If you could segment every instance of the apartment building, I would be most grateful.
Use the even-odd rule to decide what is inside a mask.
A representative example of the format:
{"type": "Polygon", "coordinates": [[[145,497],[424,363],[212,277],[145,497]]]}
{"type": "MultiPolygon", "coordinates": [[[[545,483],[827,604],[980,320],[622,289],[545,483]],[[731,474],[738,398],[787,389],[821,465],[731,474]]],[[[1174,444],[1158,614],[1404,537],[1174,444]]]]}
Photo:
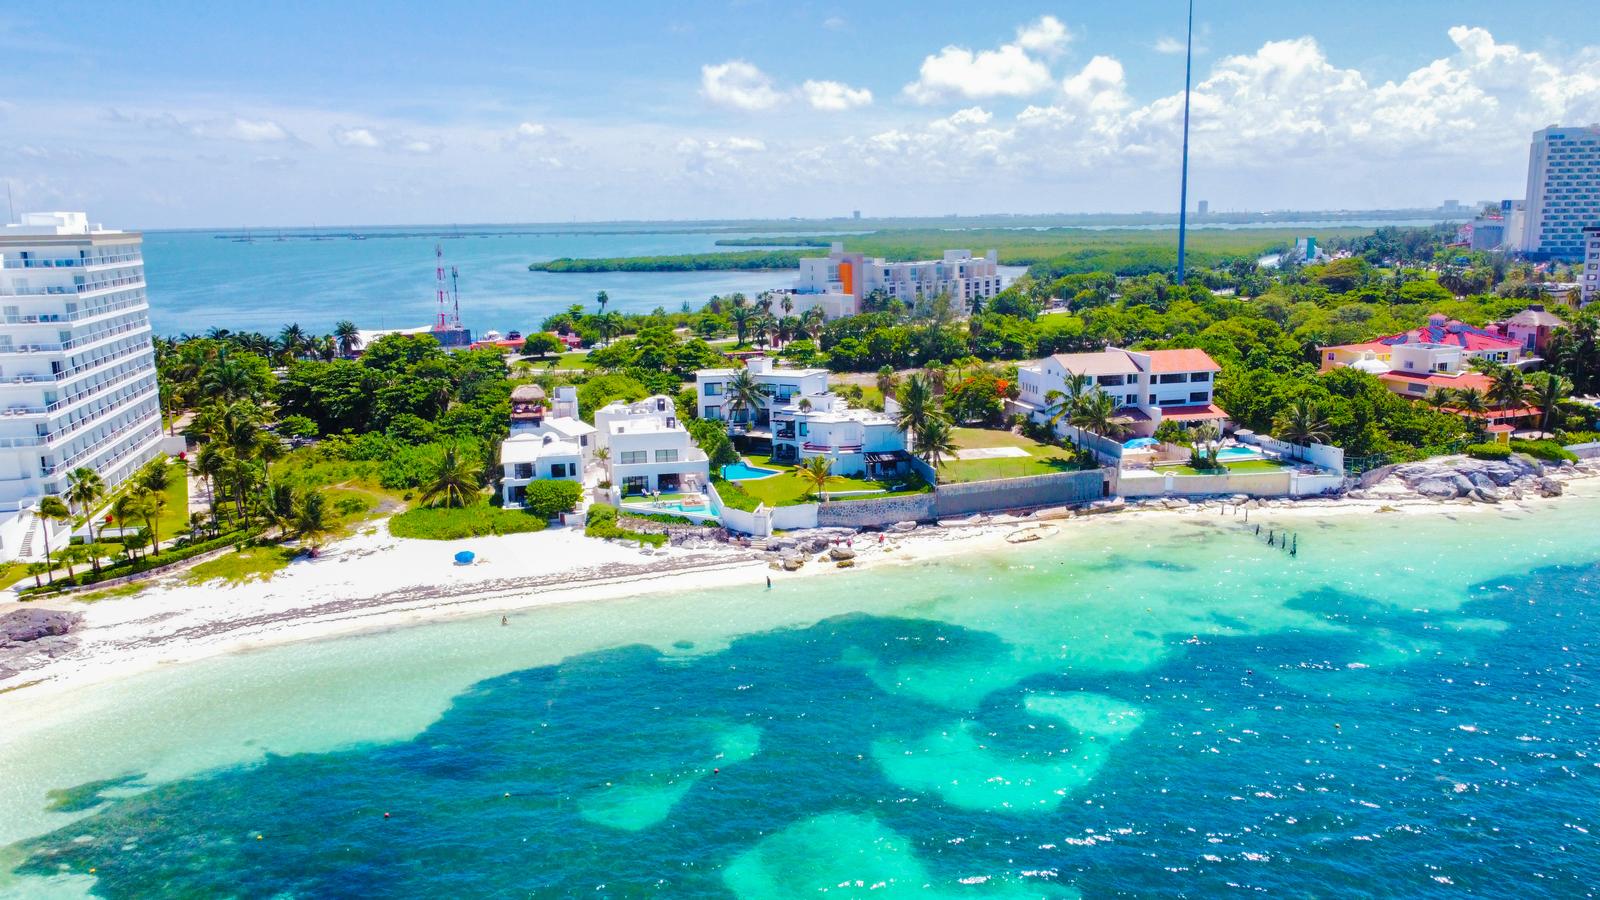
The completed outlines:
{"type": "Polygon", "coordinates": [[[1600,225],[1584,228],[1585,258],[1580,282],[1581,288],[1580,306],[1586,306],[1600,298],[1600,225]]]}
{"type": "Polygon", "coordinates": [[[1583,127],[1552,126],[1536,133],[1531,144],[1521,250],[1536,256],[1573,261],[1585,259],[1585,228],[1600,226],[1600,124],[1583,127]]]}
{"type": "Polygon", "coordinates": [[[1097,352],[1053,355],[1034,365],[1019,367],[1017,405],[1036,421],[1044,421],[1051,403],[1048,398],[1053,390],[1066,394],[1066,379],[1069,374],[1088,377],[1092,389],[1111,395],[1117,406],[1117,415],[1123,419],[1132,437],[1150,437],[1162,421],[1170,420],[1193,424],[1204,422],[1222,423],[1227,414],[1214,404],[1215,378],[1221,367],[1202,350],[1194,349],[1138,351],[1110,348],[1097,352]]]}
{"type": "MultiPolygon", "coordinates": [[[[41,497],[65,492],[68,473],[82,466],[96,471],[112,488],[158,453],[162,427],[139,232],[115,231],[90,222],[83,212],[26,213],[19,223],[0,228],[0,444],[0,559],[30,558],[43,554],[42,526],[32,513],[41,497]]],[[[51,546],[63,544],[66,525],[51,533],[51,546]]]]}
{"type": "Polygon", "coordinates": [[[834,243],[827,257],[802,258],[792,293],[796,310],[802,312],[814,307],[822,308],[826,318],[831,319],[860,314],[862,300],[876,290],[910,305],[918,299],[946,294],[954,301],[956,312],[964,314],[972,309],[973,301],[993,297],[1003,289],[996,251],[991,250],[983,257],[974,257],[969,250],[946,250],[940,260],[893,262],[844,251],[842,243],[834,243]]]}

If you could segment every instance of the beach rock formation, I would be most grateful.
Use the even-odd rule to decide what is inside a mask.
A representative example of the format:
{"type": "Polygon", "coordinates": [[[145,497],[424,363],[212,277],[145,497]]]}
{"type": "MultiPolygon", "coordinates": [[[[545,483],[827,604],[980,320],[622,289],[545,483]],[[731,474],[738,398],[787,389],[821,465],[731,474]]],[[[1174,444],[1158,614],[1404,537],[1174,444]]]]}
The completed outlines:
{"type": "Polygon", "coordinates": [[[1401,499],[1418,496],[1435,501],[1465,500],[1492,504],[1536,494],[1542,497],[1560,496],[1564,490],[1563,480],[1600,473],[1600,461],[1545,463],[1524,454],[1514,454],[1507,460],[1478,460],[1460,456],[1447,457],[1396,466],[1388,477],[1367,489],[1350,491],[1348,496],[1354,499],[1401,499]]]}
{"type": "Polygon", "coordinates": [[[22,670],[71,650],[78,642],[70,633],[82,620],[81,614],[45,609],[22,609],[0,616],[0,680],[12,677],[22,670]]]}

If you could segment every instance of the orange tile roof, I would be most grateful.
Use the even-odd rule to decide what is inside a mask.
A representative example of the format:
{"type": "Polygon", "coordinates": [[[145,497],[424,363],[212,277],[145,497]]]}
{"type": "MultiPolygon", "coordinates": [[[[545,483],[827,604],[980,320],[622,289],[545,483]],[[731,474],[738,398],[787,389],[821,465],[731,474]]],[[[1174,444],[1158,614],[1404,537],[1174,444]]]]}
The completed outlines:
{"type": "Polygon", "coordinates": [[[1150,371],[1157,374],[1202,371],[1220,371],[1220,367],[1204,350],[1192,349],[1160,350],[1147,351],[1150,358],[1150,371]]]}
{"type": "Polygon", "coordinates": [[[1382,380],[1404,383],[1423,383],[1432,387],[1473,388],[1487,393],[1491,381],[1484,375],[1473,372],[1465,372],[1458,375],[1451,375],[1439,373],[1421,373],[1392,370],[1377,376],[1382,380]]]}

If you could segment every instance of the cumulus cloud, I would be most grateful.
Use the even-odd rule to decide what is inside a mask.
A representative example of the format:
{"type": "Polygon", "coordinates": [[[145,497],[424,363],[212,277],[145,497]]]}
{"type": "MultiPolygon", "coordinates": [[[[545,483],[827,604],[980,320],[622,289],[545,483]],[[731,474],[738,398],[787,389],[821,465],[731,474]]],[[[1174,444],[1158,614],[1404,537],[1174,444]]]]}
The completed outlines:
{"type": "Polygon", "coordinates": [[[276,122],[265,120],[253,120],[236,118],[224,128],[223,134],[233,139],[253,143],[286,141],[290,137],[288,132],[276,122]]]}
{"type": "Polygon", "coordinates": [[[807,80],[801,87],[801,92],[807,103],[814,109],[826,111],[841,111],[870,105],[873,99],[871,91],[865,88],[855,88],[838,81],[807,80]]]}
{"type": "Polygon", "coordinates": [[[331,134],[332,138],[337,145],[345,147],[355,147],[376,149],[380,146],[380,142],[376,135],[368,128],[350,127],[335,127],[331,134]]]}
{"type": "Polygon", "coordinates": [[[524,121],[518,125],[514,131],[514,136],[522,138],[536,138],[545,136],[549,130],[545,125],[539,123],[524,121]]]}
{"type": "Polygon", "coordinates": [[[329,131],[333,142],[340,147],[362,150],[376,150],[421,155],[435,154],[441,147],[439,142],[373,126],[352,126],[336,125],[329,131]]]}
{"type": "Polygon", "coordinates": [[[702,66],[701,94],[715,104],[741,110],[756,111],[771,109],[784,101],[784,95],[773,86],[772,79],[754,65],[744,60],[734,59],[719,64],[702,66]]]}
{"type": "Polygon", "coordinates": [[[678,154],[683,157],[685,170],[694,174],[712,175],[743,167],[742,158],[764,153],[768,147],[765,142],[757,138],[738,136],[731,136],[723,139],[702,139],[689,137],[681,138],[676,147],[678,154]]]}
{"type": "Polygon", "coordinates": [[[1016,40],[992,50],[975,51],[954,45],[945,46],[939,53],[927,56],[922,62],[917,80],[905,86],[903,93],[914,102],[928,104],[955,97],[971,99],[1030,96],[1046,90],[1053,81],[1049,66],[1038,57],[1054,57],[1062,51],[1071,37],[1063,23],[1051,16],[1045,17],[1017,29],[1016,40]]]}
{"type": "Polygon", "coordinates": [[[237,116],[186,117],[171,113],[126,112],[113,108],[104,112],[103,119],[114,123],[137,125],[148,129],[171,132],[189,137],[210,140],[225,140],[252,143],[292,143],[297,140],[286,127],[275,121],[267,119],[254,119],[237,116]]]}
{"type": "Polygon", "coordinates": [[[1185,41],[1174,37],[1163,35],[1156,40],[1152,47],[1157,53],[1172,55],[1184,54],[1187,48],[1185,41]]]}
{"type": "Polygon", "coordinates": [[[840,31],[845,30],[848,26],[847,20],[840,16],[831,16],[823,20],[822,25],[824,28],[832,31],[840,31]]]}

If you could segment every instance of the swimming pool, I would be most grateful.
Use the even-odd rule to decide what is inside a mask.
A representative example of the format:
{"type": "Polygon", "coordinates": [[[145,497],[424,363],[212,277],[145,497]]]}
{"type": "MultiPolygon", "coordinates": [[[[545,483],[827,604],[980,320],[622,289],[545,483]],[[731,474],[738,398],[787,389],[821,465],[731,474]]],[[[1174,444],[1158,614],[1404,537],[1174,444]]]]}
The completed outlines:
{"type": "Polygon", "coordinates": [[[723,479],[733,481],[757,479],[779,474],[777,470],[767,469],[749,465],[744,459],[736,463],[723,466],[721,472],[723,479]]]}
{"type": "Polygon", "coordinates": [[[1261,455],[1256,449],[1248,447],[1237,446],[1221,447],[1217,452],[1218,460],[1234,459],[1257,458],[1261,455]]]}
{"type": "Polygon", "coordinates": [[[1125,449],[1141,449],[1155,446],[1161,442],[1153,438],[1145,437],[1141,437],[1128,440],[1123,445],[1125,449]]]}

